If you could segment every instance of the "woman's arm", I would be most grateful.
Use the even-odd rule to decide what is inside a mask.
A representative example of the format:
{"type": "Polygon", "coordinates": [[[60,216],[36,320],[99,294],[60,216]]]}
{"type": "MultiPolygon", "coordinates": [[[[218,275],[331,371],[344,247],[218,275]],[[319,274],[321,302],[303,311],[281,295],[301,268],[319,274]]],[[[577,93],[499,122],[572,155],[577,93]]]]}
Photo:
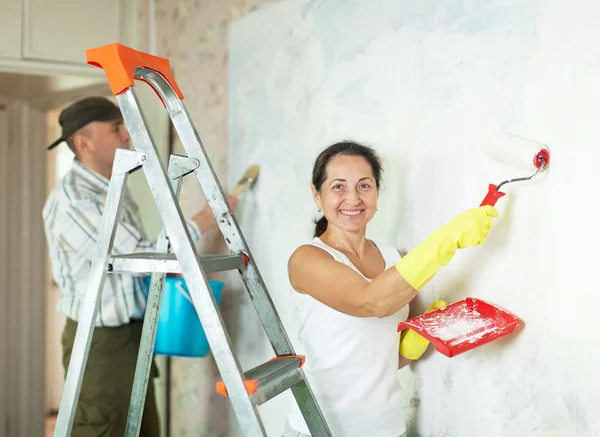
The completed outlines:
{"type": "Polygon", "coordinates": [[[362,317],[384,317],[396,313],[414,298],[418,292],[435,274],[438,268],[449,263],[457,249],[478,245],[484,242],[493,223],[491,217],[498,217],[498,211],[489,205],[466,211],[437,230],[392,267],[377,275],[370,283],[349,267],[336,261],[322,249],[309,245],[302,246],[293,253],[288,263],[289,276],[292,287],[298,292],[308,294],[327,305],[346,314],[362,317]]]}
{"type": "Polygon", "coordinates": [[[395,313],[401,309],[415,297],[418,292],[411,285],[407,283],[394,267],[389,268],[374,278],[370,283],[349,267],[336,261],[327,253],[321,249],[314,246],[306,245],[297,249],[291,257],[288,264],[288,269],[291,285],[297,292],[308,294],[332,308],[344,313],[359,317],[385,317],[395,313]]]}

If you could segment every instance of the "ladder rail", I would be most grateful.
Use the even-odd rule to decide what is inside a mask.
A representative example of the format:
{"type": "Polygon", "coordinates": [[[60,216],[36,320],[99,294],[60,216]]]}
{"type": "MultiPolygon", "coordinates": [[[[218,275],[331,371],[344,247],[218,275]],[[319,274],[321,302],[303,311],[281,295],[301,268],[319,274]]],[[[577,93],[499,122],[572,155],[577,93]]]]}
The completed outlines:
{"type": "MultiPolygon", "coordinates": [[[[165,272],[154,272],[151,278],[138,355],[125,433],[125,437],[138,437],[140,432],[148,385],[152,383],[150,376],[158,322],[166,274],[165,272]]],[[[176,200],[180,194],[182,177],[197,167],[197,162],[188,158],[171,155],[169,162],[168,172],[176,200]],[[188,165],[181,165],[182,161],[188,165]]],[[[161,223],[161,227],[156,245],[156,253],[169,253],[169,240],[165,226],[161,223]]]]}
{"type": "MultiPolygon", "coordinates": [[[[147,392],[148,384],[152,383],[150,376],[157,325],[166,273],[162,272],[156,272],[151,275],[151,278],[143,324],[140,345],[137,359],[132,391],[127,418],[125,437],[135,437],[139,436],[143,415],[147,392]]],[[[168,247],[168,241],[165,232],[161,232],[157,245],[157,251],[166,251],[168,247]]]]}
{"type": "Polygon", "coordinates": [[[117,230],[116,226],[121,209],[125,186],[130,172],[138,168],[149,159],[147,155],[123,149],[118,149],[113,166],[113,176],[110,181],[107,196],[107,202],[98,233],[95,257],[91,267],[88,285],[79,316],[78,325],[71,354],[54,432],[54,437],[66,437],[71,434],[92,339],[98,310],[98,302],[101,298],[103,287],[106,277],[109,257],[117,230]]]}
{"type": "Polygon", "coordinates": [[[210,289],[207,277],[201,267],[201,262],[186,225],[180,208],[175,198],[175,194],[169,182],[138,102],[132,86],[116,97],[136,150],[147,154],[149,158],[143,169],[150,188],[162,217],[173,251],[178,259],[189,289],[191,297],[212,351],[214,358],[218,365],[223,379],[231,395],[231,402],[240,422],[240,426],[251,436],[263,436],[265,431],[256,407],[246,393],[240,365],[233,351],[233,347],[220,312],[210,289]]]}

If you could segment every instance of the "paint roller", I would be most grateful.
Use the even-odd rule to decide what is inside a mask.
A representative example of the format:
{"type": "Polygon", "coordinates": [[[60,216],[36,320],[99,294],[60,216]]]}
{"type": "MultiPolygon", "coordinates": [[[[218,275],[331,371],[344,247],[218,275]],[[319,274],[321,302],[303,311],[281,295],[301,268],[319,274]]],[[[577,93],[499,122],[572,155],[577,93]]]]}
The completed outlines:
{"type": "Polygon", "coordinates": [[[489,157],[498,162],[527,171],[534,172],[530,176],[513,178],[504,181],[497,185],[489,184],[488,192],[480,206],[489,205],[494,206],[497,200],[506,194],[499,189],[504,185],[510,183],[530,180],[548,168],[550,161],[550,151],[547,145],[511,134],[504,134],[494,138],[486,147],[486,151],[489,157]]]}

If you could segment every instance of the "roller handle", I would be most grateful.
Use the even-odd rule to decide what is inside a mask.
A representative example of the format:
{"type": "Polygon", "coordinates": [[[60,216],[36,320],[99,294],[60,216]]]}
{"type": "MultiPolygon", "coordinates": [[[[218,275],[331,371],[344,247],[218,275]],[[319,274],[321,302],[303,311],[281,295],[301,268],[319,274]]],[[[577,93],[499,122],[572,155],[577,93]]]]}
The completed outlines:
{"type": "Polygon", "coordinates": [[[497,186],[493,184],[489,184],[488,192],[487,194],[480,205],[480,206],[491,205],[489,206],[494,206],[499,198],[504,197],[505,193],[498,191],[497,186]]]}

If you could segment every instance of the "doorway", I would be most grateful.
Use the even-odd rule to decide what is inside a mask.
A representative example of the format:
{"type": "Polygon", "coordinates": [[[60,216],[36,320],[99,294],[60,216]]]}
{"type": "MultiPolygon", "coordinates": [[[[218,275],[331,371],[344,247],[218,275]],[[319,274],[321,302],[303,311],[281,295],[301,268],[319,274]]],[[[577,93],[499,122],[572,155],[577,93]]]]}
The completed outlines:
{"type": "Polygon", "coordinates": [[[0,366],[0,436],[44,436],[47,424],[52,425],[52,415],[59,407],[64,371],[55,365],[60,361],[60,339],[61,321],[54,309],[56,294],[50,272],[41,212],[50,187],[64,170],[68,158],[68,149],[49,154],[46,150],[50,133],[49,126],[56,123],[60,107],[85,95],[110,93],[108,86],[96,79],[67,76],[46,76],[0,73],[0,197],[2,204],[0,211],[0,237],[4,241],[0,248],[0,366]]]}

